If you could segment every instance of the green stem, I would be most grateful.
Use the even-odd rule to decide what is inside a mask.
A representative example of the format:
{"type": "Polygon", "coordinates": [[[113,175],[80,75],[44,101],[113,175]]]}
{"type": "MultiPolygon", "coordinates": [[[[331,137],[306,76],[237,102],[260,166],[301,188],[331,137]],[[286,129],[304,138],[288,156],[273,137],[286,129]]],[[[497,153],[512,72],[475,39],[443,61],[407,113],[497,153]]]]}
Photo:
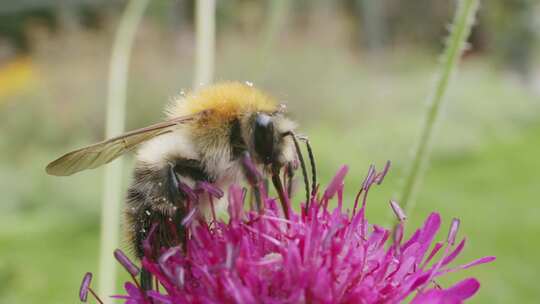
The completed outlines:
{"type": "MultiPolygon", "coordinates": [[[[127,85],[129,62],[136,31],[150,0],[130,0],[122,16],[114,39],[110,61],[109,70],[106,127],[106,138],[116,136],[124,132],[127,85]]],[[[122,200],[122,161],[119,159],[105,167],[104,190],[102,204],[101,235],[99,266],[99,293],[106,296],[106,302],[110,304],[109,295],[115,294],[116,274],[116,264],[112,253],[118,246],[120,219],[120,204],[122,200]]]]}
{"type": "Polygon", "coordinates": [[[452,23],[451,32],[442,57],[442,61],[435,87],[428,99],[429,108],[425,118],[425,123],[423,127],[418,145],[415,150],[413,162],[408,175],[405,180],[405,185],[401,194],[400,203],[406,211],[410,217],[415,204],[410,200],[418,184],[429,157],[429,149],[433,134],[434,127],[438,119],[441,108],[447,94],[450,83],[457,69],[458,63],[462,53],[466,46],[466,42],[472,28],[479,5],[479,0],[459,0],[457,9],[452,23]]]}
{"type": "Polygon", "coordinates": [[[274,45],[280,34],[283,30],[289,14],[290,8],[293,4],[291,0],[274,0],[267,2],[267,10],[268,14],[266,20],[263,31],[261,36],[260,47],[258,51],[258,65],[263,74],[263,78],[265,76],[274,45]]]}
{"type": "Polygon", "coordinates": [[[195,66],[194,83],[192,88],[196,89],[199,87],[211,84],[213,80],[214,76],[215,46],[215,26],[216,0],[197,0],[195,9],[196,21],[196,43],[195,66]]]}

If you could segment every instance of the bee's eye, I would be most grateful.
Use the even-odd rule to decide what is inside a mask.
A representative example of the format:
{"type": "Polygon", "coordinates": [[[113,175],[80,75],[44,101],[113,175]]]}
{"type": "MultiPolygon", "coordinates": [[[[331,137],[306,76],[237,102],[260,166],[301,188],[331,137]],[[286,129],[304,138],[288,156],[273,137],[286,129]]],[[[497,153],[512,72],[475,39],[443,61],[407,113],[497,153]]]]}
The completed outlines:
{"type": "Polygon", "coordinates": [[[254,121],[254,129],[253,133],[254,139],[254,148],[257,155],[263,162],[264,164],[268,164],[272,163],[273,159],[274,145],[274,127],[271,115],[263,114],[257,114],[254,121]]]}

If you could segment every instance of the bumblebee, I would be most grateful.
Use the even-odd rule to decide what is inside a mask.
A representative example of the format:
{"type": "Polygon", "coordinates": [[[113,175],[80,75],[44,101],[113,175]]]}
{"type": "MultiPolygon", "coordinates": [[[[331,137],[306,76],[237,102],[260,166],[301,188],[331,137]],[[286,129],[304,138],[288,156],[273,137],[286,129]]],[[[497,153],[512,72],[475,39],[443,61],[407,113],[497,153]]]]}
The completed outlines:
{"type": "MultiPolygon", "coordinates": [[[[132,182],[128,189],[125,210],[128,234],[135,255],[141,259],[144,255],[143,244],[153,226],[155,238],[153,248],[176,246],[186,235],[182,222],[191,208],[195,207],[202,214],[207,214],[210,206],[203,198],[195,206],[186,206],[189,199],[185,185],[193,189],[200,182],[211,183],[222,189],[227,189],[229,184],[239,182],[249,174],[244,161],[248,156],[255,165],[270,177],[283,205],[284,213],[288,217],[287,200],[291,193],[291,182],[295,163],[301,163],[306,189],[306,203],[310,198],[306,167],[299,146],[298,139],[304,139],[295,135],[296,124],[286,116],[284,107],[278,104],[272,97],[248,84],[229,82],[205,87],[177,99],[166,108],[167,120],[147,127],[70,152],[50,163],[46,168],[47,174],[63,176],[70,175],[83,170],[95,168],[110,162],[126,152],[136,149],[136,162],[132,182]],[[279,174],[284,167],[289,179],[288,186],[285,190],[279,174]]],[[[307,141],[311,163],[314,189],[316,182],[314,164],[310,146],[307,141]]],[[[141,278],[143,285],[151,284],[151,277],[141,278]]]]}

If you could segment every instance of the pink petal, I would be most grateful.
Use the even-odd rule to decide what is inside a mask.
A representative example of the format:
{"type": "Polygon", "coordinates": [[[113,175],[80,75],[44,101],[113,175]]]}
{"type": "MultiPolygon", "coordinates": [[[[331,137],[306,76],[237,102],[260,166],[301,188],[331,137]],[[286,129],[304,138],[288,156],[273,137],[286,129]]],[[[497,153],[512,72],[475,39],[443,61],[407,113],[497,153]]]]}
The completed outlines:
{"type": "Polygon", "coordinates": [[[439,251],[443,246],[443,245],[444,244],[439,242],[435,244],[434,247],[428,257],[422,265],[421,268],[423,268],[429,264],[429,263],[433,258],[439,251]]]}
{"type": "Polygon", "coordinates": [[[458,245],[454,250],[454,251],[444,258],[442,263],[441,267],[446,265],[450,263],[457,257],[464,247],[466,241],[465,237],[458,245]]]}
{"type": "Polygon", "coordinates": [[[417,253],[417,258],[416,262],[418,265],[423,258],[426,252],[430,246],[434,238],[440,227],[441,222],[441,218],[439,214],[434,212],[429,215],[424,224],[423,228],[422,228],[418,238],[418,241],[421,245],[417,253]]]}
{"type": "Polygon", "coordinates": [[[437,276],[453,272],[460,270],[464,270],[469,268],[475,266],[487,263],[489,263],[495,260],[497,258],[494,256],[486,256],[473,261],[469,263],[452,268],[444,270],[438,271],[437,276]]]}
{"type": "Polygon", "coordinates": [[[469,278],[464,280],[445,290],[444,293],[449,297],[461,300],[465,300],[473,296],[477,292],[480,287],[480,282],[473,278],[469,278]]]}
{"type": "Polygon", "coordinates": [[[456,218],[452,219],[452,220],[447,239],[447,242],[452,245],[454,245],[458,230],[459,230],[460,220],[456,218]]]}
{"type": "Polygon", "coordinates": [[[348,172],[348,167],[346,166],[342,166],[338,171],[327,187],[323,196],[323,200],[327,200],[333,197],[337,192],[343,185],[345,176],[348,172]]]}

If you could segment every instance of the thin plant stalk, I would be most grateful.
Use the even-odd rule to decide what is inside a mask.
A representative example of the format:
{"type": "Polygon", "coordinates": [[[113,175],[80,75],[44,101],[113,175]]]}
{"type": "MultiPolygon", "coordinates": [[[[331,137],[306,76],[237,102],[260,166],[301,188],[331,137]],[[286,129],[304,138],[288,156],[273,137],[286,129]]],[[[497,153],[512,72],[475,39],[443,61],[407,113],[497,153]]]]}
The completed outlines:
{"type": "MultiPolygon", "coordinates": [[[[128,71],[131,52],[136,32],[145,10],[150,0],[130,0],[121,18],[113,43],[109,67],[106,127],[106,139],[121,134],[124,130],[128,71]]],[[[119,159],[105,167],[104,189],[102,203],[102,208],[99,269],[99,293],[103,295],[110,295],[115,292],[116,278],[116,264],[112,253],[118,246],[120,219],[120,204],[122,200],[122,160],[119,159]]]]}
{"type": "Polygon", "coordinates": [[[384,6],[385,4],[383,0],[374,1],[370,0],[358,0],[357,3],[362,19],[363,33],[366,36],[365,40],[368,51],[375,55],[381,50],[384,45],[385,35],[386,30],[384,16],[384,6]]]}
{"type": "Polygon", "coordinates": [[[479,0],[459,0],[454,18],[451,27],[451,32],[446,44],[440,67],[440,71],[437,76],[435,86],[428,98],[428,108],[418,144],[414,152],[412,164],[405,180],[405,184],[400,197],[400,204],[406,209],[406,213],[410,216],[414,207],[414,202],[411,198],[418,186],[421,176],[429,158],[429,148],[432,140],[434,128],[439,118],[442,106],[448,92],[451,81],[457,70],[459,60],[466,46],[467,40],[471,31],[479,5],[479,0]]]}
{"type": "Polygon", "coordinates": [[[263,72],[266,71],[269,63],[269,57],[272,52],[275,43],[279,36],[282,32],[287,21],[287,17],[289,16],[290,9],[293,4],[290,0],[276,0],[267,2],[267,10],[268,14],[263,31],[260,44],[261,46],[258,52],[258,65],[263,72]]]}
{"type": "Polygon", "coordinates": [[[215,22],[216,0],[197,0],[195,8],[196,24],[196,42],[195,65],[195,71],[193,87],[195,90],[201,86],[210,84],[213,80],[214,74],[215,48],[215,22]]]}

